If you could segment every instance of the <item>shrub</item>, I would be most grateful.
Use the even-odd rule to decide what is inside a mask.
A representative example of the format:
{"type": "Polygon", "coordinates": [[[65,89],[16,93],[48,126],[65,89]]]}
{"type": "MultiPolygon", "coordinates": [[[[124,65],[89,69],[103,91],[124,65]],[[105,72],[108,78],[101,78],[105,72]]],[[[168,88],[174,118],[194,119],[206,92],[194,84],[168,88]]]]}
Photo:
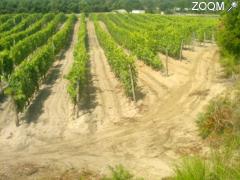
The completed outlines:
{"type": "Polygon", "coordinates": [[[233,126],[232,122],[233,110],[233,106],[229,98],[225,97],[220,97],[211,101],[209,105],[207,107],[206,112],[202,113],[200,113],[197,120],[197,124],[199,128],[200,134],[203,138],[207,138],[210,134],[221,134],[228,130],[231,130],[233,126]]]}

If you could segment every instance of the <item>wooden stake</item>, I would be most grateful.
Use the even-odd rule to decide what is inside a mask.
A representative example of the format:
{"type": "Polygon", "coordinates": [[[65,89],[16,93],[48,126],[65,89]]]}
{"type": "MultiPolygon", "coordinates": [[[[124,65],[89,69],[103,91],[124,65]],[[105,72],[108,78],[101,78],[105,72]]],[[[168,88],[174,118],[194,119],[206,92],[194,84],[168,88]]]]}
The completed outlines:
{"type": "Polygon", "coordinates": [[[180,54],[180,62],[182,59],[182,54],[183,44],[183,40],[181,41],[180,54]]]}
{"type": "Polygon", "coordinates": [[[53,56],[54,54],[55,49],[54,45],[53,38],[52,41],[52,46],[53,56]]]}
{"type": "Polygon", "coordinates": [[[80,93],[79,80],[77,82],[77,90],[76,103],[76,118],[78,118],[79,110],[79,102],[80,98],[79,93],[80,93]]]}
{"type": "Polygon", "coordinates": [[[2,77],[0,75],[0,96],[3,92],[3,88],[2,81],[2,77]]]}
{"type": "Polygon", "coordinates": [[[203,45],[205,45],[206,39],[206,33],[204,31],[204,36],[203,45]]]}
{"type": "Polygon", "coordinates": [[[131,84],[132,90],[133,99],[136,103],[136,99],[135,90],[133,78],[131,66],[129,64],[129,71],[131,80],[131,84]]]}
{"type": "Polygon", "coordinates": [[[192,39],[192,51],[194,51],[195,39],[195,34],[193,32],[192,39]]]}
{"type": "MultiPolygon", "coordinates": [[[[3,83],[2,79],[4,78],[0,75],[0,96],[2,92],[3,94],[3,84],[1,83],[3,83]]],[[[3,69],[1,69],[1,70],[3,74],[3,69]]]]}
{"type": "Polygon", "coordinates": [[[73,107],[72,119],[75,120],[76,118],[76,102],[73,107]]]}
{"type": "Polygon", "coordinates": [[[166,73],[168,77],[168,50],[166,48],[166,73]]]}
{"type": "Polygon", "coordinates": [[[214,44],[215,41],[214,32],[212,32],[212,41],[214,44]]]}
{"type": "Polygon", "coordinates": [[[16,118],[15,121],[16,127],[19,127],[20,123],[19,116],[17,109],[17,107],[13,98],[12,96],[11,98],[11,102],[12,100],[13,107],[15,114],[16,118]]]}

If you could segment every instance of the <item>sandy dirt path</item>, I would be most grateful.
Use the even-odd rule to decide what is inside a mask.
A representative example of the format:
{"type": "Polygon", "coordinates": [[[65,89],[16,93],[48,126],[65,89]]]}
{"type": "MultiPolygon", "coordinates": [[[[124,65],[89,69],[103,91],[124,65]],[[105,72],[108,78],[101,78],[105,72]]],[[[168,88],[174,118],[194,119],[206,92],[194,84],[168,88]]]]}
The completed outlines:
{"type": "MultiPolygon", "coordinates": [[[[0,153],[0,175],[6,179],[45,179],[56,179],[73,169],[79,170],[86,169],[101,174],[108,173],[108,165],[122,164],[130,170],[148,180],[160,179],[170,175],[173,164],[183,155],[199,153],[203,154],[207,151],[207,147],[197,134],[197,130],[195,122],[196,116],[208,101],[223,91],[227,85],[224,79],[221,79],[222,71],[218,63],[219,57],[218,48],[212,44],[208,44],[204,47],[195,47],[195,51],[183,51],[185,61],[180,61],[169,58],[169,74],[168,78],[163,73],[154,71],[140,61],[136,61],[139,74],[139,85],[143,95],[137,104],[138,109],[124,97],[121,86],[115,78],[110,69],[103,51],[98,43],[93,23],[89,20],[87,24],[89,39],[90,66],[92,83],[95,96],[90,100],[95,102],[89,111],[80,112],[80,118],[71,121],[71,106],[66,93],[66,81],[63,76],[71,66],[72,60],[67,61],[67,57],[72,58],[72,48],[75,42],[78,25],[76,25],[72,43],[63,60],[59,61],[55,66],[61,75],[42,88],[50,88],[50,93],[41,102],[43,107],[38,105],[36,109],[38,116],[35,122],[24,124],[19,128],[7,125],[6,118],[0,121],[3,125],[0,135],[0,142],[1,146],[0,153]]],[[[160,54],[160,58],[164,60],[164,56],[160,54]]]]}

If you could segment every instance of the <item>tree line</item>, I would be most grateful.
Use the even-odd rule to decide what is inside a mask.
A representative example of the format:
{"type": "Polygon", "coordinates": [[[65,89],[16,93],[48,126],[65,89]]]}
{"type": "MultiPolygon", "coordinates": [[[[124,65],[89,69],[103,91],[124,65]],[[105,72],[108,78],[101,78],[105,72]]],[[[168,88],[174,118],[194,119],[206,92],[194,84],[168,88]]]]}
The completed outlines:
{"type": "Polygon", "coordinates": [[[169,11],[175,7],[179,7],[183,9],[187,7],[190,8],[191,4],[190,0],[132,0],[0,0],[0,13],[8,13],[31,12],[56,12],[73,13],[90,12],[106,12],[118,9],[125,9],[128,11],[135,9],[143,9],[148,12],[165,11],[169,11]]]}

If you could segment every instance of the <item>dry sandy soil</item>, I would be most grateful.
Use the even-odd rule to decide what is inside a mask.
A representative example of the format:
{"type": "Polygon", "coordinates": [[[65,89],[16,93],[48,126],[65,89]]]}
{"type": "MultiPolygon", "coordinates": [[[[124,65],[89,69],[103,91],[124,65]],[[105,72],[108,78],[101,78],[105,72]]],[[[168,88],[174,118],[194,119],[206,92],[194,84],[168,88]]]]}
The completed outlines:
{"type": "MultiPolygon", "coordinates": [[[[196,46],[194,51],[184,50],[183,55],[185,59],[180,61],[169,58],[169,77],[163,72],[156,72],[139,61],[136,62],[138,70],[139,80],[138,100],[135,104],[125,97],[121,85],[116,79],[109,66],[103,50],[98,43],[93,23],[88,21],[87,26],[89,39],[90,63],[89,88],[87,101],[81,104],[77,119],[73,113],[73,108],[66,91],[67,83],[65,76],[70,70],[73,60],[73,48],[76,42],[79,23],[76,24],[72,42],[64,57],[57,60],[50,72],[46,81],[41,88],[38,94],[26,112],[21,116],[22,122],[20,127],[15,127],[14,116],[11,104],[8,99],[0,104],[0,179],[16,179],[20,180],[35,179],[76,179],[81,175],[90,179],[99,179],[100,176],[109,172],[108,166],[121,164],[134,173],[148,180],[159,179],[171,175],[173,166],[182,156],[192,154],[205,154],[208,150],[206,143],[202,141],[198,135],[195,120],[197,115],[210,100],[226,89],[227,85],[226,81],[222,77],[222,71],[218,63],[219,56],[218,49],[215,44],[207,44],[203,47],[196,46]]],[[[165,57],[159,53],[160,58],[165,62],[165,57]]]]}

